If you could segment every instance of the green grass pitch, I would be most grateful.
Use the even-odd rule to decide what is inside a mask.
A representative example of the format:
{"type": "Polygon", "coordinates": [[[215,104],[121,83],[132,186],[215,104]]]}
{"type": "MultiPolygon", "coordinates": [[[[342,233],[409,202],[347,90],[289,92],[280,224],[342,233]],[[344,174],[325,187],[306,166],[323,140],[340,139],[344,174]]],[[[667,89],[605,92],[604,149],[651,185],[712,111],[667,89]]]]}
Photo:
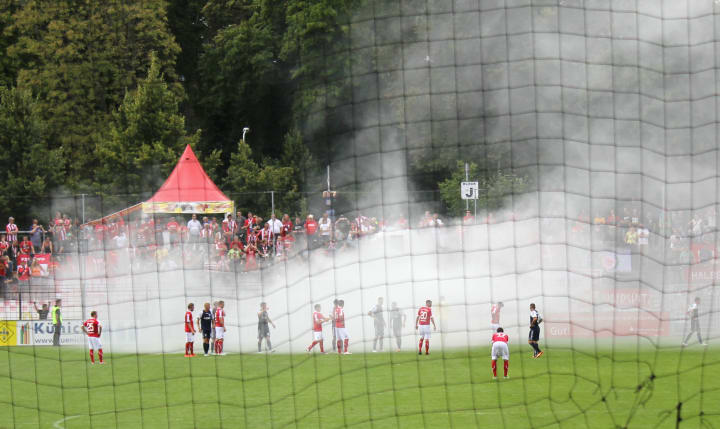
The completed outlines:
{"type": "Polygon", "coordinates": [[[346,355],[233,355],[187,359],[180,355],[123,355],[105,356],[110,365],[89,365],[85,350],[66,348],[0,348],[0,427],[5,428],[194,428],[341,428],[465,428],[476,427],[637,428],[676,427],[679,402],[682,428],[720,427],[720,353],[713,349],[691,348],[641,351],[547,348],[544,357],[532,360],[530,347],[511,347],[510,380],[492,381],[488,347],[466,351],[434,351],[427,357],[408,352],[346,355]]]}

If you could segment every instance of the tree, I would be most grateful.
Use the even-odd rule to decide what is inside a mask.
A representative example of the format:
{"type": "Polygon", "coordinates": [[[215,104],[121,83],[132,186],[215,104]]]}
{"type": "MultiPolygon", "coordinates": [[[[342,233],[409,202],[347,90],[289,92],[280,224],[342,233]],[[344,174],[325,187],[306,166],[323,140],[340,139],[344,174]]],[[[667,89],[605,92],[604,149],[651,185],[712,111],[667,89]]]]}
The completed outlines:
{"type": "Polygon", "coordinates": [[[224,187],[235,201],[238,208],[253,211],[257,211],[263,215],[268,215],[271,211],[271,201],[269,191],[275,191],[275,201],[276,213],[288,212],[293,213],[299,211],[300,198],[299,185],[294,178],[296,173],[292,167],[282,166],[274,159],[268,159],[260,165],[253,160],[252,148],[245,142],[240,140],[236,151],[231,155],[230,163],[224,183],[224,187]]]}
{"type": "MultiPolygon", "coordinates": [[[[529,183],[526,177],[515,175],[514,173],[501,170],[496,170],[483,174],[476,163],[472,162],[469,165],[469,176],[472,181],[478,181],[480,190],[477,203],[478,208],[491,210],[501,208],[505,203],[508,196],[528,191],[529,183]]],[[[465,173],[464,162],[458,160],[456,168],[451,176],[438,184],[441,198],[447,209],[449,215],[461,216],[465,210],[465,201],[461,199],[460,192],[461,182],[465,182],[465,173]]]]}
{"type": "Polygon", "coordinates": [[[136,90],[127,92],[121,106],[114,112],[108,133],[96,147],[100,164],[98,170],[97,181],[100,185],[98,190],[105,196],[110,198],[107,202],[112,205],[138,201],[140,194],[150,194],[157,189],[169,174],[176,163],[178,156],[187,144],[196,145],[200,134],[186,135],[184,117],[178,112],[180,99],[170,88],[161,71],[161,63],[156,54],[152,52],[146,79],[142,80],[136,90]],[[124,201],[120,195],[128,195],[130,200],[124,201]]]}
{"type": "Polygon", "coordinates": [[[61,149],[51,149],[47,139],[46,124],[42,118],[40,105],[28,90],[0,88],[0,163],[3,167],[0,171],[0,181],[3,185],[3,191],[0,195],[0,213],[13,214],[19,225],[27,225],[33,216],[49,217],[49,199],[56,194],[64,180],[64,155],[61,149]]]}
{"type": "MultiPolygon", "coordinates": [[[[55,147],[63,147],[69,155],[68,178],[72,187],[87,179],[87,173],[97,162],[94,147],[126,91],[134,89],[147,69],[149,51],[155,51],[162,71],[171,83],[175,81],[174,61],[179,50],[166,23],[165,0],[29,0],[23,1],[14,14],[10,30],[17,40],[7,49],[8,55],[18,63],[17,87],[30,89],[38,98],[40,109],[48,126],[47,131],[55,147]]],[[[172,87],[180,96],[182,88],[176,84],[172,87]]]]}

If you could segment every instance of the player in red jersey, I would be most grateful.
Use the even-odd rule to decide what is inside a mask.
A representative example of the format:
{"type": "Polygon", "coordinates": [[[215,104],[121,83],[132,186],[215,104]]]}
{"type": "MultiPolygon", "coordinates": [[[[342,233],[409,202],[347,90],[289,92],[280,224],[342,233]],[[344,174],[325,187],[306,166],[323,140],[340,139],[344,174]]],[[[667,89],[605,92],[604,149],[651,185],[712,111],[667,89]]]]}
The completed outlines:
{"type": "Polygon", "coordinates": [[[194,303],[189,303],[187,309],[189,310],[185,312],[185,319],[184,321],[186,337],[185,352],[185,357],[194,357],[194,339],[195,329],[193,315],[194,307],[194,303]]]}
{"type": "Polygon", "coordinates": [[[337,346],[338,354],[342,353],[347,355],[352,354],[348,351],[349,339],[345,326],[344,300],[337,300],[337,304],[334,310],[332,317],[335,323],[335,336],[337,340],[337,346]],[[344,346],[344,353],[343,350],[343,344],[344,346]]]}
{"type": "Polygon", "coordinates": [[[313,314],[313,341],[307,350],[308,354],[313,348],[316,344],[319,344],[320,352],[324,354],[326,353],[324,350],[323,335],[323,331],[322,324],[330,320],[330,318],[326,318],[321,312],[321,305],[317,303],[314,307],[315,310],[313,314]]]}
{"type": "Polygon", "coordinates": [[[91,318],[87,320],[83,323],[82,330],[88,336],[89,348],[89,352],[91,364],[95,364],[94,351],[97,350],[100,364],[104,364],[102,345],[100,339],[102,330],[102,326],[97,319],[97,312],[93,310],[90,314],[91,318]]]}
{"type": "Polygon", "coordinates": [[[509,356],[508,339],[508,335],[504,333],[503,327],[499,327],[493,335],[492,340],[492,349],[491,354],[492,364],[493,378],[497,380],[497,358],[502,357],[504,364],[504,378],[508,379],[509,356]]]}
{"type": "Polygon", "coordinates": [[[503,302],[498,302],[491,307],[491,326],[494,333],[500,326],[500,312],[504,306],[503,302]]]}
{"type": "Polygon", "coordinates": [[[219,301],[218,306],[215,311],[214,319],[215,331],[215,353],[218,355],[224,355],[223,351],[224,335],[226,331],[225,324],[225,320],[224,301],[219,301]]]}
{"type": "Polygon", "coordinates": [[[427,356],[429,353],[429,342],[431,334],[429,323],[432,322],[434,330],[437,330],[431,308],[432,304],[432,300],[426,300],[425,305],[419,309],[416,319],[416,324],[415,329],[419,331],[420,336],[419,349],[419,355],[423,354],[422,353],[423,341],[425,341],[425,352],[427,356]]]}

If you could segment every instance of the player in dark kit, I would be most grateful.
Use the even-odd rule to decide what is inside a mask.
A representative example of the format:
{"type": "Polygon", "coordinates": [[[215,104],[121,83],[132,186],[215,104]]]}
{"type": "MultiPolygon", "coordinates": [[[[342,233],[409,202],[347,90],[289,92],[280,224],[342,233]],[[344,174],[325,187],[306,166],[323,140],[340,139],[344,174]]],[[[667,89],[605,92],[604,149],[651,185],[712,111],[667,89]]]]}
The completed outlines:
{"type": "Polygon", "coordinates": [[[269,324],[274,328],[276,328],[275,324],[271,320],[268,313],[268,308],[266,302],[260,303],[261,309],[258,313],[258,353],[262,353],[262,342],[265,338],[267,351],[275,352],[271,345],[269,324]]]}
{"type": "Polygon", "coordinates": [[[696,297],[693,304],[689,306],[686,314],[689,318],[691,323],[690,331],[683,341],[682,346],[687,346],[690,339],[694,332],[697,334],[697,338],[699,343],[704,346],[708,344],[703,342],[700,329],[699,316],[699,310],[700,298],[696,297]]]}
{"type": "Polygon", "coordinates": [[[536,311],[536,307],[534,303],[530,303],[530,330],[529,335],[528,342],[533,349],[533,358],[538,358],[542,356],[544,352],[539,349],[538,343],[540,336],[540,328],[539,324],[542,320],[540,314],[536,311]]]}
{"type": "Polygon", "coordinates": [[[205,302],[201,315],[197,319],[198,330],[202,331],[203,344],[204,356],[209,356],[210,342],[212,335],[213,327],[213,323],[214,317],[210,307],[210,303],[205,302]]]}

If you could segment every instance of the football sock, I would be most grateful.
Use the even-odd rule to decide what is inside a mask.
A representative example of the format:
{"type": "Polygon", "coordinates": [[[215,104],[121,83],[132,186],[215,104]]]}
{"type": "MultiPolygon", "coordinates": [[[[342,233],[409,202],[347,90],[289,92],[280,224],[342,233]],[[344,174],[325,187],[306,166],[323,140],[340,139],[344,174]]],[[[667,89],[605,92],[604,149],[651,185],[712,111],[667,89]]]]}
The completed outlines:
{"type": "Polygon", "coordinates": [[[699,329],[697,332],[697,336],[699,343],[703,343],[701,335],[699,329]]]}
{"type": "Polygon", "coordinates": [[[345,339],[344,342],[344,350],[347,354],[348,351],[349,339],[345,339]]]}
{"type": "Polygon", "coordinates": [[[508,360],[504,360],[504,376],[507,377],[508,375],[509,362],[508,360]]]}
{"type": "Polygon", "coordinates": [[[203,343],[203,347],[205,355],[206,354],[208,354],[210,346],[210,344],[208,343],[203,343]]]}
{"type": "Polygon", "coordinates": [[[272,350],[272,347],[271,342],[269,338],[267,338],[266,342],[267,350],[272,350]]]}
{"type": "Polygon", "coordinates": [[[262,340],[258,341],[258,352],[261,352],[262,350],[262,340]]]}
{"type": "Polygon", "coordinates": [[[380,336],[378,340],[380,345],[380,351],[384,350],[383,349],[383,343],[384,337],[380,336]]]}
{"type": "Polygon", "coordinates": [[[421,338],[419,344],[419,352],[422,352],[422,348],[424,339],[421,338]]]}
{"type": "Polygon", "coordinates": [[[373,350],[376,350],[378,339],[376,336],[373,343],[373,350]]]}
{"type": "Polygon", "coordinates": [[[189,353],[189,342],[186,342],[185,347],[185,354],[188,355],[189,353]]]}
{"type": "Polygon", "coordinates": [[[191,342],[190,345],[190,353],[191,355],[194,354],[194,342],[191,342]]]}
{"type": "Polygon", "coordinates": [[[90,355],[90,359],[93,364],[95,362],[94,355],[94,351],[91,349],[89,352],[90,355]]]}
{"type": "Polygon", "coordinates": [[[342,352],[342,340],[338,340],[337,343],[337,348],[338,354],[341,354],[342,352]]]}
{"type": "Polygon", "coordinates": [[[425,348],[426,354],[429,353],[429,339],[426,339],[425,342],[425,348]]]}
{"type": "Polygon", "coordinates": [[[686,343],[689,341],[693,333],[692,330],[685,338],[683,342],[686,343]]]}
{"type": "Polygon", "coordinates": [[[320,352],[323,353],[324,353],[324,346],[323,341],[319,341],[320,352]]]}
{"type": "Polygon", "coordinates": [[[492,360],[492,366],[491,364],[493,375],[495,378],[497,375],[497,369],[496,360],[492,360]]]}
{"type": "Polygon", "coordinates": [[[396,337],[397,348],[400,349],[401,347],[401,337],[397,336],[399,337],[396,337]]]}
{"type": "Polygon", "coordinates": [[[317,341],[313,341],[309,347],[308,346],[308,351],[312,350],[314,346],[318,343],[317,341]]]}

